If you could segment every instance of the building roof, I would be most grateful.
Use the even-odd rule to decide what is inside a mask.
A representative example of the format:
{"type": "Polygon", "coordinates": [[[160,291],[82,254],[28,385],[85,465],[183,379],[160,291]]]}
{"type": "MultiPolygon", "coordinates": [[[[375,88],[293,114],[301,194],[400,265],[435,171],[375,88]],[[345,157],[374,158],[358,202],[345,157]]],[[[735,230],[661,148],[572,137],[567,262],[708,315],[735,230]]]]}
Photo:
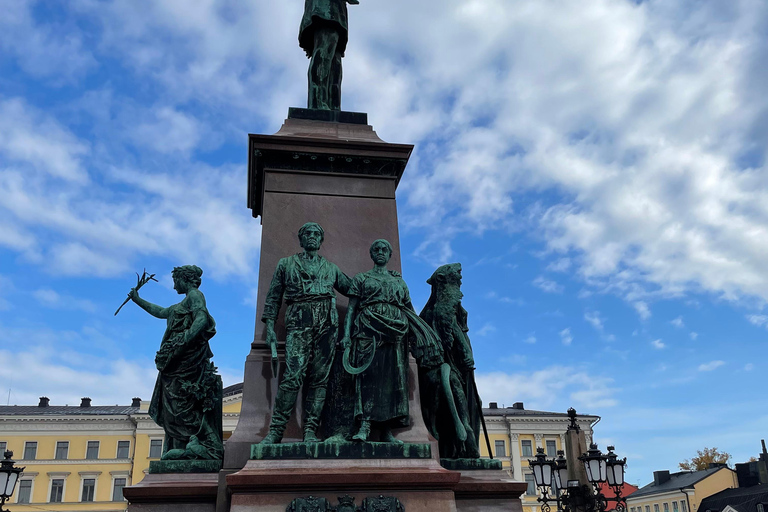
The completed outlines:
{"type": "Polygon", "coordinates": [[[13,406],[0,406],[0,416],[28,416],[35,415],[42,416],[61,415],[59,416],[80,415],[128,415],[138,413],[140,408],[138,407],[114,405],[115,406],[90,406],[86,407],[74,406],[23,406],[15,405],[13,406]]]}
{"type": "Polygon", "coordinates": [[[703,499],[698,509],[703,512],[722,512],[726,506],[730,506],[739,512],[757,512],[757,504],[761,503],[768,504],[768,485],[763,484],[750,487],[726,489],[703,499]]]}
{"type": "Polygon", "coordinates": [[[243,382],[242,382],[223,388],[223,397],[232,396],[243,392],[243,382]]]}
{"type": "Polygon", "coordinates": [[[717,467],[699,471],[683,471],[674,473],[670,473],[670,479],[658,485],[654,482],[642,487],[631,495],[631,498],[636,498],[678,490],[686,488],[690,488],[695,484],[722,469],[730,469],[722,467],[717,467]]]}

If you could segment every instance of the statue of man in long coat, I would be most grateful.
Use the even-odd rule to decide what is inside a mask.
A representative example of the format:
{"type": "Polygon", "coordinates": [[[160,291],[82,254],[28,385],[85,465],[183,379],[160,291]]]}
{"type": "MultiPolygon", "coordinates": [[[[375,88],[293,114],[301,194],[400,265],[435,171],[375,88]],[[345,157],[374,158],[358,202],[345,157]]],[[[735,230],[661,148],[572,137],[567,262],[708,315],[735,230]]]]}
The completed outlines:
{"type": "Polygon", "coordinates": [[[305,0],[305,8],[299,32],[299,44],[310,59],[308,74],[308,109],[341,110],[341,101],[342,62],[348,39],[347,10],[346,4],[359,4],[359,0],[305,0]]]}

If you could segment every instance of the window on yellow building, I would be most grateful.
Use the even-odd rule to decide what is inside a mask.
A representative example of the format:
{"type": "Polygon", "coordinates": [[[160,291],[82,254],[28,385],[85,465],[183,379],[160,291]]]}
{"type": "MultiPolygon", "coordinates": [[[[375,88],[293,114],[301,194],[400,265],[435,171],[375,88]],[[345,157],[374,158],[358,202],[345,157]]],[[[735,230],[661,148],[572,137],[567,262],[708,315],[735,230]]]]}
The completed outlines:
{"type": "Polygon", "coordinates": [[[130,441],[118,441],[117,446],[117,453],[116,457],[119,459],[129,458],[129,453],[130,441]]]}
{"type": "Polygon", "coordinates": [[[530,473],[528,473],[524,475],[525,482],[526,482],[528,486],[526,491],[526,495],[537,495],[536,491],[534,475],[530,473]]]}
{"type": "Polygon", "coordinates": [[[556,445],[556,441],[554,440],[546,440],[546,452],[548,456],[555,457],[556,455],[557,450],[556,445]]]}
{"type": "Polygon", "coordinates": [[[663,506],[664,512],[669,512],[669,507],[668,503],[664,502],[666,503],[663,503],[663,506]]]}
{"type": "Polygon", "coordinates": [[[2,454],[6,451],[7,447],[7,442],[0,442],[0,454],[2,454]]]}
{"type": "Polygon", "coordinates": [[[503,440],[495,440],[495,456],[498,457],[504,457],[506,456],[506,452],[505,441],[503,440]]]}
{"type": "Polygon", "coordinates": [[[658,504],[654,504],[653,506],[654,508],[654,512],[660,512],[660,508],[658,504]]]}
{"type": "Polygon", "coordinates": [[[83,479],[83,484],[81,496],[81,502],[94,502],[96,480],[92,478],[83,479]]]}
{"type": "Polygon", "coordinates": [[[30,503],[31,498],[32,484],[32,479],[19,480],[19,485],[17,497],[17,503],[24,504],[30,503]]]}
{"type": "Polygon", "coordinates": [[[99,441],[88,441],[87,446],[86,459],[98,459],[99,451],[99,445],[100,445],[99,441]]]}
{"type": "Polygon", "coordinates": [[[62,502],[63,498],[64,486],[64,479],[53,479],[51,482],[51,488],[49,502],[54,503],[62,502]]]}
{"type": "Polygon", "coordinates": [[[681,508],[682,512],[688,512],[687,507],[687,505],[686,501],[680,501],[681,508]]]}
{"type": "Polygon", "coordinates": [[[25,441],[24,455],[23,460],[35,460],[36,458],[37,446],[37,442],[33,441],[25,441]]]}
{"type": "Polygon", "coordinates": [[[68,454],[69,442],[67,441],[57,441],[56,446],[55,459],[60,460],[65,460],[68,458],[68,454]]]}
{"type": "Polygon", "coordinates": [[[115,478],[113,482],[113,486],[112,501],[124,501],[123,494],[123,489],[126,485],[126,478],[115,478]]]}
{"type": "Polygon", "coordinates": [[[678,506],[678,502],[676,501],[675,500],[672,504],[673,512],[679,512],[678,506]]]}
{"type": "Polygon", "coordinates": [[[647,505],[645,507],[645,512],[650,512],[650,507],[651,506],[647,505]]]}
{"type": "Polygon", "coordinates": [[[529,440],[523,440],[521,441],[522,451],[522,456],[525,457],[532,457],[533,455],[532,446],[532,442],[529,440]]]}
{"type": "Polygon", "coordinates": [[[163,440],[159,439],[150,439],[150,445],[149,458],[160,458],[162,455],[162,446],[163,440]]]}

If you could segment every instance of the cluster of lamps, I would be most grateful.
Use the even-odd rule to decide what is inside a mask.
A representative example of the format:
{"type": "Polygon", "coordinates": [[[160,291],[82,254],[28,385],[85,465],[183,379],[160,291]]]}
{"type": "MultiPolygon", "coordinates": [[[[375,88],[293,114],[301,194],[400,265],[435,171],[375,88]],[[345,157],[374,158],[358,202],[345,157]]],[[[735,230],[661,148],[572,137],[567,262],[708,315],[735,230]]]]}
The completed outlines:
{"type": "Polygon", "coordinates": [[[3,506],[8,499],[12,496],[19,478],[25,468],[14,467],[15,462],[10,458],[14,455],[12,451],[5,451],[4,455],[5,459],[0,462],[0,512],[7,512],[7,509],[3,509],[3,506]]]}
{"type": "MultiPolygon", "coordinates": [[[[586,454],[582,454],[577,459],[583,463],[587,478],[593,489],[581,484],[579,480],[569,480],[567,460],[563,450],[558,450],[556,458],[548,459],[545,454],[543,448],[538,448],[536,458],[528,461],[533,472],[535,483],[540,490],[542,495],[537,500],[542,503],[542,512],[551,512],[550,502],[555,502],[558,512],[605,512],[610,501],[616,502],[615,511],[626,512],[626,498],[621,496],[626,458],[620,460],[614,452],[614,447],[609,445],[607,454],[603,454],[593,442],[586,454]],[[613,492],[615,497],[606,497],[601,491],[601,486],[606,482],[613,492]]],[[[575,411],[573,411],[572,423],[575,427],[575,411]]]]}

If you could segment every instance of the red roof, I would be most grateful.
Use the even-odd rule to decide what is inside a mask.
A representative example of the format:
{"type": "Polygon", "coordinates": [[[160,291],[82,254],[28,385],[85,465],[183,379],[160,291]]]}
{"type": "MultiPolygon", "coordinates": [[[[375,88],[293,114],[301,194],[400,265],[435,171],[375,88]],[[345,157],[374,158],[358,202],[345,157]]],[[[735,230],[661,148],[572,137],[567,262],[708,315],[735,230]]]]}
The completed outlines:
{"type": "MultiPolygon", "coordinates": [[[[621,488],[621,496],[626,497],[638,490],[638,487],[625,482],[621,488]]],[[[607,498],[615,498],[615,494],[612,488],[606,483],[602,483],[600,486],[601,493],[607,498]]],[[[608,512],[616,509],[616,501],[609,501],[605,512],[608,512]]]]}

